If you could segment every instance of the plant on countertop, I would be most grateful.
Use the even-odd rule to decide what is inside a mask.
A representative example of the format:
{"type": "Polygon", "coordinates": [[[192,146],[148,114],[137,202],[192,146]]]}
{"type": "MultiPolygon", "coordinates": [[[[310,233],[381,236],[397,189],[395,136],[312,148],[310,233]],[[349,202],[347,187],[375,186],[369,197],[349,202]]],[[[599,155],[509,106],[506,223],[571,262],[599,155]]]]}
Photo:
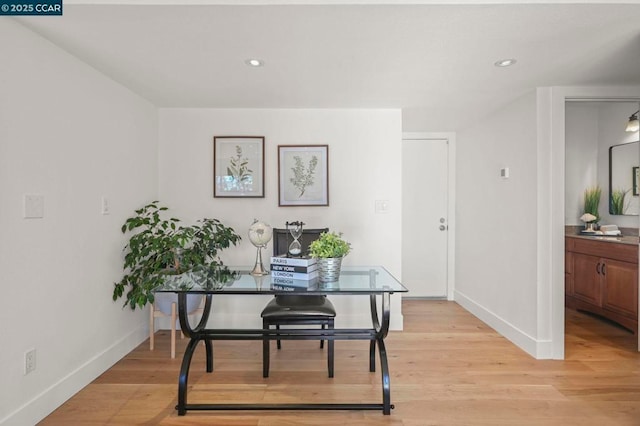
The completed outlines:
{"type": "Polygon", "coordinates": [[[626,209],[625,202],[627,193],[631,190],[616,189],[611,192],[610,199],[611,214],[618,215],[623,215],[626,209]]]}
{"type": "Polygon", "coordinates": [[[320,237],[312,242],[309,247],[309,255],[314,258],[340,258],[345,256],[350,252],[351,248],[350,243],[346,242],[342,237],[342,233],[337,234],[334,232],[329,233],[323,232],[320,237]]]}
{"type": "Polygon", "coordinates": [[[601,195],[601,187],[597,186],[585,189],[584,196],[584,213],[589,213],[596,217],[595,222],[599,222],[600,218],[599,212],[598,212],[601,195]]]}
{"type": "Polygon", "coordinates": [[[127,219],[121,229],[122,233],[136,231],[130,238],[125,247],[124,269],[126,273],[120,281],[114,284],[113,299],[115,301],[124,295],[126,299],[124,305],[134,309],[138,307],[142,308],[148,303],[154,303],[154,289],[163,284],[164,274],[178,274],[195,270],[204,270],[210,274],[224,267],[218,255],[220,251],[238,243],[241,238],[232,228],[225,226],[217,219],[202,219],[194,226],[181,226],[178,218],[165,219],[161,216],[169,208],[160,206],[157,200],[135,211],[136,215],[127,219]]]}

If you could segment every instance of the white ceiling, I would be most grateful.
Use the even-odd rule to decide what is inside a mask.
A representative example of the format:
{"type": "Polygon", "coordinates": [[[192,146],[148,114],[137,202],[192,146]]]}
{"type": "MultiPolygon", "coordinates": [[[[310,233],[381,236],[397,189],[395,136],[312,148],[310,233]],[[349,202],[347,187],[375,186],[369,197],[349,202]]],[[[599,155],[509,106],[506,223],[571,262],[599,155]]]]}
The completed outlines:
{"type": "MultiPolygon", "coordinates": [[[[566,1],[562,4],[483,4],[480,0],[457,4],[436,4],[455,2],[417,1],[400,2],[352,1],[350,5],[337,0],[315,1],[322,4],[268,4],[267,0],[228,5],[223,1],[192,1],[190,5],[174,5],[175,1],[133,0],[109,4],[99,1],[66,0],[62,17],[25,17],[17,20],[160,107],[267,108],[403,108],[404,131],[448,131],[460,129],[470,118],[478,118],[539,86],[568,85],[640,85],[640,2],[627,0],[626,4],[574,4],[566,1]],[[499,69],[492,64],[501,58],[517,58],[517,65],[499,69]],[[261,58],[266,65],[253,69],[244,64],[247,58],[261,58]]],[[[300,0],[279,3],[311,3],[300,0]]]]}

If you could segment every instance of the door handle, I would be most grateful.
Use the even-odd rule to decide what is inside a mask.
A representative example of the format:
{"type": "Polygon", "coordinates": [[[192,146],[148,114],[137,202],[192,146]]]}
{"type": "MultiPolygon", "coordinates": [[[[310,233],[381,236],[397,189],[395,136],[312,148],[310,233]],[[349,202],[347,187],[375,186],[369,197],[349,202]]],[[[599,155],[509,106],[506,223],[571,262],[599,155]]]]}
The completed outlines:
{"type": "Polygon", "coordinates": [[[598,262],[596,266],[596,270],[597,274],[601,274],[600,269],[600,265],[602,265],[598,262]]]}
{"type": "Polygon", "coordinates": [[[444,225],[440,225],[439,228],[440,231],[444,231],[446,230],[446,226],[444,225]]]}
{"type": "Polygon", "coordinates": [[[601,269],[602,275],[606,275],[606,264],[604,263],[602,263],[601,269]]]}

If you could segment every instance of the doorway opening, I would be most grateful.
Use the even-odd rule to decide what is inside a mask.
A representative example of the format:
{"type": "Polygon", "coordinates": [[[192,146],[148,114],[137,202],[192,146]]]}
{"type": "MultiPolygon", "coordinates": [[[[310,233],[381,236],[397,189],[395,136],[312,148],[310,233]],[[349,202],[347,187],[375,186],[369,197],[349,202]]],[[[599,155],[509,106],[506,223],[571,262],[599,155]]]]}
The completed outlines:
{"type": "MultiPolygon", "coordinates": [[[[608,340],[623,348],[638,347],[638,247],[640,200],[636,173],[640,168],[640,144],[637,131],[627,132],[627,120],[640,108],[637,100],[609,99],[576,100],[566,99],[565,106],[565,343],[567,338],[589,341],[608,340]],[[599,198],[598,209],[594,211],[585,206],[587,194],[599,198]]],[[[570,345],[575,348],[581,345],[570,345]]]]}

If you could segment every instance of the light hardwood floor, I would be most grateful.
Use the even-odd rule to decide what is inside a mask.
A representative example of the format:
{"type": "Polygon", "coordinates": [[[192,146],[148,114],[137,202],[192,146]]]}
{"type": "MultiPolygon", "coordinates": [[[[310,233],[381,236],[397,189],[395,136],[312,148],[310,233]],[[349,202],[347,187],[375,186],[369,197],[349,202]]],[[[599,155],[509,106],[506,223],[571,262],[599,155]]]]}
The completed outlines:
{"type": "MultiPolygon", "coordinates": [[[[150,352],[146,341],[40,423],[44,425],[245,425],[268,426],[309,425],[575,425],[640,425],[640,356],[636,350],[637,338],[630,333],[605,322],[574,311],[567,311],[566,361],[534,360],[452,301],[403,301],[405,331],[390,333],[387,343],[391,373],[391,395],[395,408],[389,417],[375,411],[188,412],[183,418],[176,415],[177,376],[186,340],[179,340],[176,360],[169,359],[169,332],[158,332],[155,352],[150,352]]],[[[299,397],[319,402],[380,400],[380,374],[368,372],[368,342],[336,342],[335,379],[326,376],[326,354],[315,341],[283,341],[283,350],[276,352],[273,342],[271,377],[264,380],[261,375],[261,342],[214,342],[215,370],[212,375],[204,373],[204,349],[199,347],[191,370],[189,401],[266,402],[296,402],[299,397]]]]}

